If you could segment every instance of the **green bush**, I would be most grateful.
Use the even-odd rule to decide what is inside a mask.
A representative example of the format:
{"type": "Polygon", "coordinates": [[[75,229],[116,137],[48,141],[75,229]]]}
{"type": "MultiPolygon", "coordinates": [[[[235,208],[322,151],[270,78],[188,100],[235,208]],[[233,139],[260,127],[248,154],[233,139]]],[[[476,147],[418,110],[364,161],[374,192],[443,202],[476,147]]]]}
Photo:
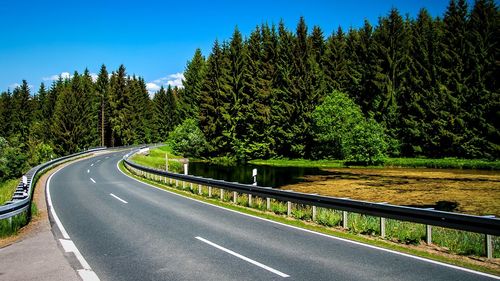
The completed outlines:
{"type": "Polygon", "coordinates": [[[172,148],[173,152],[177,154],[181,154],[185,157],[199,157],[207,150],[208,144],[202,131],[199,129],[197,121],[194,119],[186,119],[183,123],[177,126],[169,135],[168,145],[172,148]]]}
{"type": "Polygon", "coordinates": [[[348,135],[349,136],[346,140],[344,149],[348,163],[352,163],[366,165],[378,165],[383,163],[386,157],[387,145],[383,127],[371,118],[370,120],[360,122],[354,126],[348,135]]]}
{"type": "Polygon", "coordinates": [[[370,165],[378,164],[382,163],[386,155],[387,149],[387,138],[384,132],[384,128],[372,119],[366,120],[363,115],[359,106],[345,94],[338,91],[335,91],[325,98],[324,102],[317,107],[312,114],[313,122],[313,133],[314,139],[317,144],[313,157],[318,158],[325,158],[344,159],[355,164],[370,165]]]}

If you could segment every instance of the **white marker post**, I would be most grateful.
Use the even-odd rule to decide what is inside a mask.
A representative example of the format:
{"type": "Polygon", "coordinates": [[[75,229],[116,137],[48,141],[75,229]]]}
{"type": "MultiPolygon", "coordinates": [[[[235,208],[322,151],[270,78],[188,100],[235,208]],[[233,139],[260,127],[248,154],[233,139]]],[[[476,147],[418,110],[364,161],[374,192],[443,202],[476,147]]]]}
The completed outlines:
{"type": "Polygon", "coordinates": [[[253,183],[254,186],[257,186],[257,178],[256,180],[257,174],[257,169],[253,169],[252,171],[253,183]]]}

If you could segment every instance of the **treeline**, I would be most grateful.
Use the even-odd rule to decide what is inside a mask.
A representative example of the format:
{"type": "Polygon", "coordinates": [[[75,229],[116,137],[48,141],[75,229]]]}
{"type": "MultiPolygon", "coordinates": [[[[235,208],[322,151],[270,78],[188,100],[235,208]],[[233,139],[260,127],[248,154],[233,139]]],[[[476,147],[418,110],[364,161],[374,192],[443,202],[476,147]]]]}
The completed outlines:
{"type": "Polygon", "coordinates": [[[0,97],[0,180],[19,176],[31,166],[58,156],[65,155],[93,147],[104,146],[108,147],[156,142],[167,138],[168,133],[179,122],[173,113],[178,94],[181,90],[175,88],[161,89],[152,100],[147,90],[145,81],[140,77],[128,76],[123,65],[109,75],[105,65],[103,65],[95,82],[87,69],[82,75],[76,72],[69,78],[55,80],[49,89],[42,83],[37,93],[32,93],[26,80],[12,91],[3,92],[0,97]]]}
{"type": "Polygon", "coordinates": [[[349,159],[350,154],[405,156],[484,158],[498,159],[500,155],[500,99],[498,83],[500,54],[499,49],[500,16],[498,8],[492,0],[477,0],[469,10],[466,1],[451,0],[443,18],[434,18],[423,8],[415,19],[401,16],[394,8],[373,27],[367,20],[362,28],[340,29],[327,37],[317,25],[310,31],[304,19],[300,19],[294,31],[288,30],[282,21],[276,26],[260,25],[245,39],[236,28],[230,41],[215,41],[207,60],[198,49],[186,66],[182,88],[162,88],[150,98],[143,78],[128,75],[124,66],[109,74],[103,64],[95,82],[87,69],[81,74],[76,72],[69,78],[56,80],[48,89],[43,83],[37,92],[30,91],[26,80],[12,91],[3,92],[0,96],[0,180],[19,175],[23,169],[48,158],[71,153],[93,146],[116,146],[154,142],[175,139],[189,155],[210,157],[227,156],[242,160],[273,157],[306,158],[336,158],[349,159]]]}
{"type": "Polygon", "coordinates": [[[434,18],[423,8],[415,19],[401,16],[394,8],[373,27],[367,20],[360,29],[352,28],[346,31],[340,28],[327,38],[317,25],[310,32],[303,17],[293,32],[287,29],[282,21],[277,27],[266,24],[259,26],[245,40],[236,28],[230,41],[215,42],[207,60],[198,49],[185,70],[185,91],[181,99],[185,101],[183,112],[190,116],[198,117],[200,126],[209,143],[209,155],[242,155],[249,158],[284,157],[317,157],[318,142],[312,114],[326,96],[336,90],[346,93],[361,109],[366,118],[375,120],[384,127],[390,155],[441,157],[450,156],[470,158],[498,158],[500,150],[499,141],[500,100],[498,84],[499,70],[499,9],[492,0],[478,0],[470,10],[464,0],[451,0],[443,18],[434,18]]]}

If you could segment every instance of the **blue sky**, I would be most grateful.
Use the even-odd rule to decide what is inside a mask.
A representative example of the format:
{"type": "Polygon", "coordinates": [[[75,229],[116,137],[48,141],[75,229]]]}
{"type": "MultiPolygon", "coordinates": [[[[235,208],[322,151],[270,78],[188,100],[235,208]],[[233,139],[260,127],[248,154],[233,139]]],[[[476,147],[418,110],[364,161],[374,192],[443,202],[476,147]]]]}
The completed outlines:
{"type": "Polygon", "coordinates": [[[264,22],[278,23],[282,18],[290,29],[294,29],[300,16],[304,16],[310,29],[315,25],[319,25],[327,36],[340,26],[346,29],[361,26],[365,18],[375,25],[379,17],[387,14],[392,7],[396,7],[403,15],[408,14],[413,18],[423,6],[434,16],[443,16],[449,0],[407,0],[321,1],[309,0],[197,1],[184,0],[180,1],[99,1],[95,0],[79,1],[26,1],[4,0],[0,6],[0,91],[12,89],[24,79],[37,90],[41,82],[51,85],[53,78],[66,72],[82,71],[86,68],[96,74],[103,63],[111,70],[116,70],[120,64],[125,64],[128,73],[142,76],[153,90],[157,84],[179,83],[187,61],[192,57],[196,48],[201,48],[205,56],[209,53],[215,39],[226,40],[230,38],[236,25],[246,37],[258,25],[264,22]]]}

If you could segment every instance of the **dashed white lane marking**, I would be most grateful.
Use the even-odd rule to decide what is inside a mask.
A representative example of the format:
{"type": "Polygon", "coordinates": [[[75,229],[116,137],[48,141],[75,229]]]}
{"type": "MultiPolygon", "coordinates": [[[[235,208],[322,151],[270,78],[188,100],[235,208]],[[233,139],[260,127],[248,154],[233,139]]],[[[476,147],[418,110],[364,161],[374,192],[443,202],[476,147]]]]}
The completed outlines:
{"type": "Polygon", "coordinates": [[[65,252],[73,252],[76,257],[80,263],[83,269],[76,270],[83,281],[100,281],[99,277],[96,274],[91,268],[89,264],[81,254],[78,249],[69,236],[56,213],[52,203],[50,192],[50,183],[53,176],[63,168],[61,168],[55,172],[51,175],[47,181],[46,188],[46,195],[48,203],[49,208],[52,216],[64,239],[59,239],[59,243],[60,242],[65,252]]]}
{"type": "Polygon", "coordinates": [[[96,183],[96,181],[92,178],[89,179],[94,183],[96,183]]]}
{"type": "Polygon", "coordinates": [[[90,173],[90,170],[88,168],[87,173],[90,173]]]}
{"type": "Polygon", "coordinates": [[[244,256],[233,251],[223,247],[210,241],[198,236],[195,238],[218,249],[223,251],[232,255],[248,262],[262,268],[280,276],[285,278],[290,276],[282,272],[263,264],[244,256]]]}
{"type": "Polygon", "coordinates": [[[94,165],[94,163],[92,163],[91,166],[92,168],[94,165]]]}
{"type": "Polygon", "coordinates": [[[110,194],[111,196],[122,202],[122,203],[127,204],[128,202],[115,195],[111,193],[110,194]]]}

